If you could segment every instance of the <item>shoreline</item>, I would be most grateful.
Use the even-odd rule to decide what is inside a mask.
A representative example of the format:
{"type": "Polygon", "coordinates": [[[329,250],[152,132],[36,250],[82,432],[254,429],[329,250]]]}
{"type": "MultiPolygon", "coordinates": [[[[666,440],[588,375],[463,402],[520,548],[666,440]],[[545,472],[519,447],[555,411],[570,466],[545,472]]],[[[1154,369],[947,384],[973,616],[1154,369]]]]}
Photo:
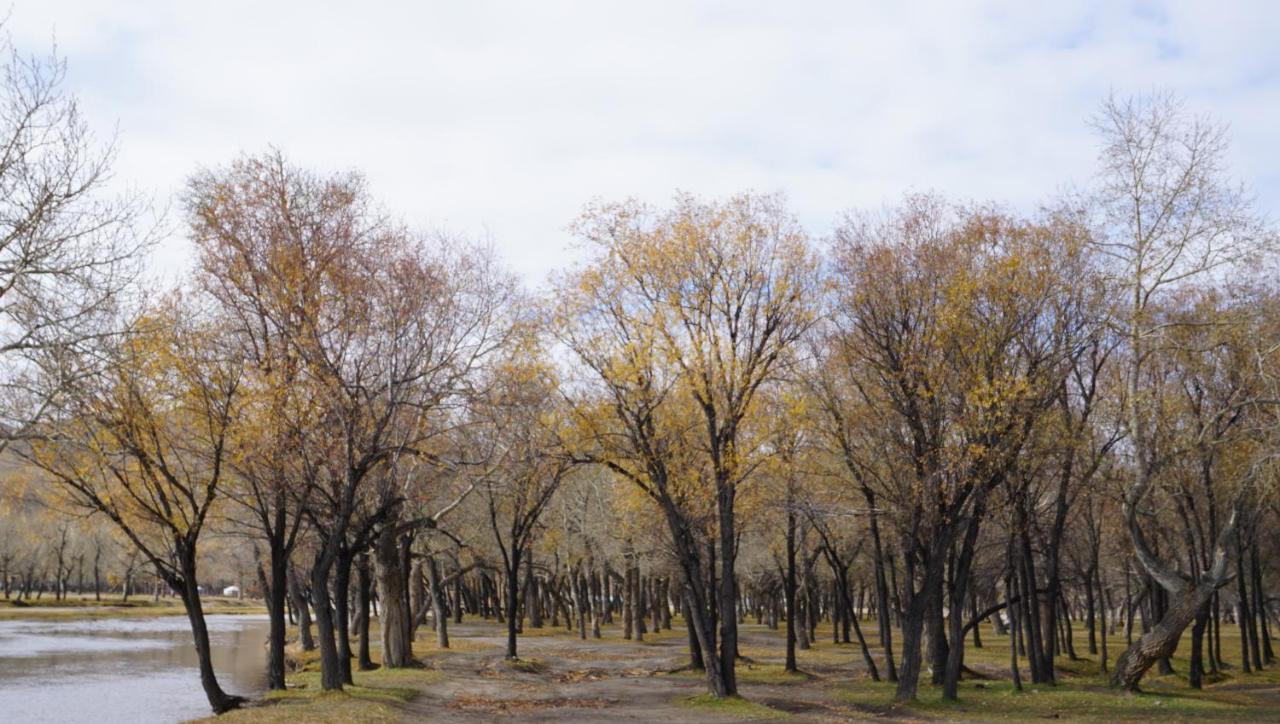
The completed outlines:
{"type": "MultiPolygon", "coordinates": [[[[116,599],[97,601],[90,599],[76,599],[60,601],[35,601],[16,604],[14,600],[0,600],[0,621],[16,620],[83,619],[173,616],[185,616],[185,610],[180,599],[166,597],[157,601],[149,598],[126,602],[116,599]]],[[[203,599],[205,615],[234,615],[267,614],[265,603],[255,600],[245,600],[213,596],[203,599]]]]}

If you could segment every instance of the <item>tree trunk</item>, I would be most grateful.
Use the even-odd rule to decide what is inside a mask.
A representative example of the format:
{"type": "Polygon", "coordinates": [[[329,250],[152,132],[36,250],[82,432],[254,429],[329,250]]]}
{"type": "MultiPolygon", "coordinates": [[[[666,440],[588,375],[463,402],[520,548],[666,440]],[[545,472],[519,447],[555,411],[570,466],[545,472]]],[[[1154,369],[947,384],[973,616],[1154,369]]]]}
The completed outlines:
{"type": "Polygon", "coordinates": [[[407,609],[407,582],[398,539],[393,526],[387,525],[379,534],[374,546],[375,573],[381,610],[382,666],[389,668],[404,668],[413,665],[410,613],[407,609]]]}
{"type": "Polygon", "coordinates": [[[1197,613],[1191,628],[1191,652],[1189,664],[1188,683],[1191,688],[1198,690],[1202,688],[1205,669],[1203,653],[1204,647],[1204,634],[1209,618],[1210,599],[1197,613]]]}
{"type": "Polygon", "coordinates": [[[1159,660],[1172,656],[1184,631],[1195,619],[1198,613],[1210,600],[1215,589],[1210,585],[1189,586],[1178,595],[1166,610],[1162,619],[1124,651],[1117,660],[1112,677],[1112,685],[1123,688],[1126,692],[1138,692],[1140,680],[1147,670],[1159,660]]]}
{"type": "Polygon", "coordinates": [[[941,592],[943,570],[945,563],[943,553],[949,546],[946,542],[946,530],[939,530],[935,536],[923,565],[925,569],[919,591],[914,588],[914,563],[910,554],[904,556],[905,565],[904,590],[907,595],[903,625],[903,655],[895,697],[899,701],[915,700],[922,663],[922,638],[926,616],[931,603],[941,592]]]}
{"type": "MultiPolygon", "coordinates": [[[[786,610],[786,646],[784,671],[793,673],[797,671],[796,646],[797,641],[796,632],[797,617],[796,612],[796,516],[791,507],[791,501],[788,500],[786,535],[786,568],[784,593],[786,610]]],[[[790,499],[792,490],[788,487],[788,498],[790,499]]]]}
{"type": "Polygon", "coordinates": [[[1021,628],[1017,608],[1014,604],[1014,600],[1017,594],[1015,586],[1018,579],[1013,570],[1014,548],[1014,536],[1010,534],[1006,552],[1007,565],[1004,582],[1005,592],[1006,611],[1009,618],[1009,625],[1010,669],[1012,682],[1015,690],[1021,692],[1023,689],[1018,657],[1021,628]]]}
{"type": "Polygon", "coordinates": [[[358,626],[359,645],[358,650],[358,669],[362,671],[374,670],[375,666],[370,657],[370,640],[371,594],[370,565],[367,555],[361,554],[356,565],[357,570],[358,626]]]}
{"type": "Polygon", "coordinates": [[[197,583],[195,550],[179,550],[182,578],[167,581],[172,587],[180,592],[193,634],[193,640],[197,655],[202,686],[214,714],[221,714],[238,707],[245,701],[240,697],[229,695],[223,691],[218,682],[213,667],[208,632],[197,583]]]}
{"type": "Polygon", "coordinates": [[[318,556],[311,573],[311,594],[319,645],[321,669],[321,687],[327,691],[341,691],[344,683],[335,636],[334,615],[329,593],[329,579],[334,559],[322,551],[318,556]]]}
{"type": "Polygon", "coordinates": [[[734,511],[736,492],[734,484],[718,481],[717,506],[720,542],[720,576],[718,598],[720,617],[720,672],[725,696],[737,695],[735,666],[738,649],[738,622],[735,609],[737,599],[735,563],[737,538],[734,511]]]}
{"type": "Polygon", "coordinates": [[[293,602],[293,606],[298,616],[299,642],[304,651],[310,651],[316,649],[316,643],[312,635],[310,609],[296,570],[290,566],[288,589],[293,602]]]}
{"type": "Polygon", "coordinates": [[[288,591],[288,554],[284,549],[283,542],[272,537],[269,550],[270,584],[266,592],[269,622],[268,663],[268,685],[270,689],[281,690],[285,689],[285,644],[287,629],[285,617],[286,599],[288,591]]]}
{"type": "Polygon", "coordinates": [[[449,649],[448,626],[448,614],[446,608],[445,592],[440,573],[438,563],[434,557],[428,557],[426,564],[429,579],[430,591],[438,647],[442,649],[449,649]]]}
{"type": "Polygon", "coordinates": [[[517,546],[513,544],[511,553],[506,572],[507,581],[506,592],[507,639],[506,658],[510,660],[517,660],[517,632],[519,620],[518,599],[519,570],[520,562],[523,551],[517,546]]]}
{"type": "Polygon", "coordinates": [[[354,684],[351,663],[353,656],[350,644],[349,628],[350,618],[349,612],[350,574],[354,562],[352,553],[344,550],[340,552],[336,562],[334,573],[334,618],[336,634],[337,656],[343,682],[350,685],[354,684]]]}

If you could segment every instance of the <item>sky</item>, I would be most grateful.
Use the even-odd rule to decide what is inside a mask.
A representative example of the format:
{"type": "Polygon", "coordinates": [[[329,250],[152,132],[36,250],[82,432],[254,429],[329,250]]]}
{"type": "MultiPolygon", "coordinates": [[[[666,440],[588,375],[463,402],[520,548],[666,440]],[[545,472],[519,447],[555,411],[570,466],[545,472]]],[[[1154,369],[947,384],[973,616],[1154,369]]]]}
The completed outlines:
{"type": "MultiPolygon", "coordinates": [[[[1098,152],[1088,120],[1110,92],[1124,95],[1168,89],[1182,96],[1191,112],[1211,114],[1232,126],[1231,172],[1251,189],[1262,213],[1280,216],[1280,4],[1269,0],[1200,2],[695,2],[582,0],[377,2],[16,0],[5,27],[23,52],[44,53],[55,43],[69,65],[67,83],[99,137],[117,139],[116,182],[136,187],[167,206],[192,172],[277,146],[296,163],[320,171],[358,169],[385,208],[414,226],[493,242],[510,267],[535,286],[580,255],[567,228],[589,200],[633,197],[661,205],[678,189],[713,199],[744,190],[785,193],[791,208],[815,239],[828,235],[844,209],[884,207],[909,192],[934,191],[962,201],[995,201],[1026,212],[1067,189],[1089,183],[1098,152]]],[[[176,204],[152,265],[158,274],[177,277],[192,261],[176,204]]]]}

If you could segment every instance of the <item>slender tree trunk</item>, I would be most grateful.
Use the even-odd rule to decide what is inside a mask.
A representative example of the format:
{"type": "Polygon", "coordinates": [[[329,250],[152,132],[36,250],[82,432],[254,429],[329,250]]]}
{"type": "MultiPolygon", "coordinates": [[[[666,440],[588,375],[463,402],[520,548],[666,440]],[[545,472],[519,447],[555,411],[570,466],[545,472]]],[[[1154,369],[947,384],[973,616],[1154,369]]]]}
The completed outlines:
{"type": "Polygon", "coordinates": [[[718,599],[720,618],[720,672],[725,696],[737,695],[736,670],[736,660],[738,649],[738,622],[736,614],[737,591],[735,567],[737,538],[734,507],[736,492],[735,485],[719,480],[718,487],[717,506],[720,542],[720,575],[718,599]]]}
{"type": "Polygon", "coordinates": [[[197,583],[195,550],[186,549],[178,552],[183,575],[181,579],[169,580],[168,583],[181,594],[192,632],[194,645],[196,650],[202,686],[212,710],[217,715],[238,707],[244,702],[242,698],[225,693],[217,680],[213,666],[208,632],[197,583]]]}
{"type": "Polygon", "coordinates": [[[970,585],[972,562],[981,520],[985,512],[985,499],[980,495],[969,518],[960,550],[953,567],[953,583],[949,598],[949,613],[948,617],[949,639],[943,682],[943,699],[957,700],[959,682],[963,667],[965,641],[963,629],[964,606],[967,596],[966,587],[970,585]]]}
{"type": "Polygon", "coordinates": [[[792,507],[792,489],[788,487],[788,504],[786,530],[786,570],[785,579],[786,633],[785,646],[786,644],[784,671],[793,673],[797,671],[796,648],[797,639],[796,634],[796,590],[797,586],[796,573],[796,517],[792,507]]]}
{"type": "Polygon", "coordinates": [[[449,649],[448,624],[448,615],[446,609],[446,596],[437,560],[433,557],[428,557],[426,564],[428,574],[437,641],[437,646],[442,649],[449,649]]]}
{"type": "Polygon", "coordinates": [[[1018,658],[1018,647],[1021,631],[1017,607],[1014,603],[1014,599],[1018,595],[1015,587],[1017,578],[1013,571],[1014,549],[1014,537],[1010,534],[1006,552],[1007,565],[1004,582],[1005,592],[1006,609],[1009,619],[1009,635],[1010,667],[1011,677],[1015,690],[1022,692],[1023,688],[1018,658]]]}
{"type": "Polygon", "coordinates": [[[295,567],[289,567],[289,594],[292,598],[294,608],[298,617],[299,643],[304,651],[310,651],[316,649],[316,643],[312,634],[310,609],[295,567]]]}
{"type": "Polygon", "coordinates": [[[370,657],[371,588],[370,565],[367,555],[361,554],[356,565],[357,570],[358,628],[359,643],[358,648],[358,669],[362,671],[374,670],[375,666],[370,657]]]}
{"type": "Polygon", "coordinates": [[[523,550],[513,543],[506,571],[507,582],[506,609],[507,637],[506,658],[513,661],[517,659],[517,636],[519,620],[518,606],[519,602],[519,569],[523,550]]]}
{"type": "Polygon", "coordinates": [[[269,622],[268,661],[268,689],[283,690],[285,686],[285,646],[287,631],[285,616],[286,600],[288,590],[288,552],[284,550],[283,541],[272,535],[269,544],[270,584],[266,592],[269,622]]]}

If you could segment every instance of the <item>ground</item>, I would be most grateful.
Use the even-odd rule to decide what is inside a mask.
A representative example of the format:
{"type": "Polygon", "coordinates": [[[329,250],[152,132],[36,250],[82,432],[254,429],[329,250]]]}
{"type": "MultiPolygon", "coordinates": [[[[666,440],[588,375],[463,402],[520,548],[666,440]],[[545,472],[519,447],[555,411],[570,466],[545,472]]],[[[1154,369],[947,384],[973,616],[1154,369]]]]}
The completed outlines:
{"type": "MultiPolygon", "coordinates": [[[[1082,632],[1077,631],[1080,661],[1061,660],[1063,682],[1057,686],[1027,686],[1023,693],[1014,692],[1007,678],[1008,640],[984,629],[984,649],[969,649],[968,664],[984,677],[964,680],[958,703],[941,702],[939,689],[922,683],[918,702],[904,707],[893,704],[893,684],[869,681],[856,644],[830,644],[830,629],[819,633],[828,639],[798,654],[802,675],[783,672],[783,634],[755,624],[744,625],[739,668],[741,699],[718,701],[705,696],[702,676],[680,669],[687,662],[686,634],[677,621],[676,630],[646,635],[643,643],[623,640],[617,627],[605,627],[604,639],[582,641],[562,628],[526,629],[519,642],[521,658],[516,662],[504,661],[505,629],[495,622],[471,621],[450,627],[452,648],[440,651],[428,626],[421,631],[414,648],[423,664],[421,669],[356,672],[356,686],[343,694],[320,694],[314,656],[292,652],[302,670],[290,677],[291,689],[246,709],[218,718],[216,722],[373,721],[485,722],[516,715],[523,721],[594,721],[733,722],[747,720],[833,721],[886,718],[900,720],[1022,721],[1036,718],[1101,721],[1235,720],[1280,722],[1280,670],[1242,676],[1235,670],[1199,693],[1189,690],[1182,676],[1147,678],[1143,695],[1125,696],[1108,688],[1097,656],[1087,656],[1082,632]]],[[[1228,659],[1238,656],[1238,639],[1223,637],[1228,659]]],[[[1112,662],[1122,648],[1121,636],[1110,642],[1112,662]]],[[[1176,658],[1175,669],[1185,673],[1186,661],[1176,658]]]]}
{"type": "MultiPolygon", "coordinates": [[[[105,596],[99,601],[94,599],[92,595],[72,595],[57,602],[49,593],[38,599],[19,601],[14,598],[0,600],[0,620],[42,618],[99,618],[186,615],[181,600],[175,597],[162,597],[158,599],[148,595],[137,595],[122,603],[118,596],[105,596]]],[[[265,605],[260,601],[218,596],[205,596],[202,600],[205,613],[209,615],[242,614],[266,614],[265,605]]]]}

